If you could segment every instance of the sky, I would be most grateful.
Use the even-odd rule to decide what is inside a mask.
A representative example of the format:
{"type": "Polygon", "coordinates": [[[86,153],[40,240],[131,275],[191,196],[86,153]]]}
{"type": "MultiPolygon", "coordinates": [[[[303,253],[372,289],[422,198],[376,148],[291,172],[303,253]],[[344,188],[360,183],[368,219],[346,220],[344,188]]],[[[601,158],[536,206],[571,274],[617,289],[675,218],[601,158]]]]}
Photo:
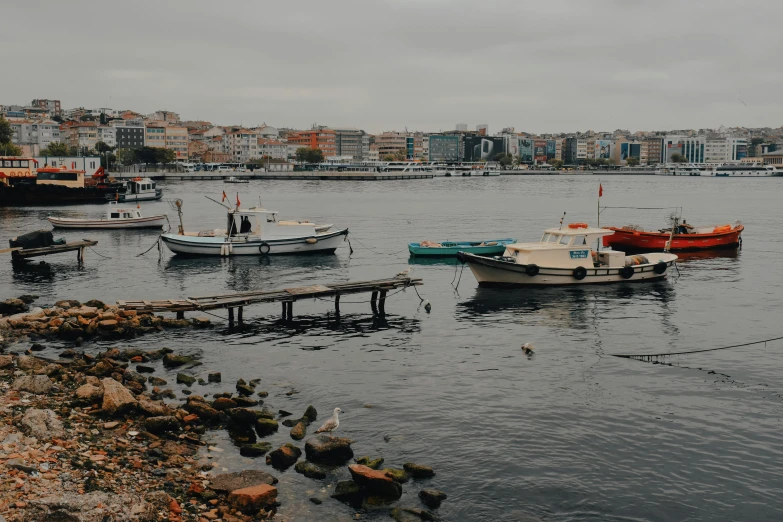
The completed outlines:
{"type": "Polygon", "coordinates": [[[215,124],[309,128],[314,124],[362,128],[370,132],[407,129],[434,132],[453,129],[457,123],[488,124],[492,134],[506,127],[533,133],[571,132],[581,130],[653,130],[715,128],[719,126],[776,127],[783,125],[783,68],[778,58],[783,38],[781,0],[537,0],[307,0],[285,1],[259,0],[136,0],[129,2],[78,0],[4,0],[0,8],[0,65],[0,104],[28,104],[35,98],[60,99],[64,107],[130,109],[146,114],[161,109],[178,112],[183,119],[206,120],[215,124]]]}

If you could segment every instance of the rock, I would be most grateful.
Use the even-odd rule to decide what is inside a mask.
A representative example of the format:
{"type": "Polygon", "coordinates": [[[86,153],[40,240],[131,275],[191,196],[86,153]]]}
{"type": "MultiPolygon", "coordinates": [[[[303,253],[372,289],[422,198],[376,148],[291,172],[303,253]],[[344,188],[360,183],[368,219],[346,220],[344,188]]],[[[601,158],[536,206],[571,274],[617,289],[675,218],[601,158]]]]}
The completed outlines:
{"type": "Polygon", "coordinates": [[[152,373],[156,370],[153,367],[149,366],[141,365],[137,365],[136,367],[136,371],[140,373],[152,373]]]}
{"type": "MultiPolygon", "coordinates": [[[[128,494],[119,494],[94,490],[84,494],[73,492],[59,491],[50,496],[30,499],[28,508],[24,512],[23,517],[16,520],[60,522],[85,522],[142,520],[146,521],[159,520],[158,513],[160,511],[142,499],[128,494]]],[[[162,492],[156,492],[164,495],[169,496],[162,492]]],[[[168,507],[164,512],[168,513],[168,507]]]]}
{"type": "Polygon", "coordinates": [[[220,372],[214,372],[216,373],[212,373],[208,374],[208,382],[215,383],[217,383],[221,382],[222,377],[220,372]]]}
{"type": "Polygon", "coordinates": [[[125,387],[113,379],[109,378],[104,378],[102,382],[104,390],[102,408],[106,413],[113,414],[119,413],[134,406],[138,403],[133,396],[125,387]]]}
{"type": "Polygon", "coordinates": [[[405,470],[397,468],[383,468],[381,471],[393,478],[396,481],[402,484],[408,482],[410,478],[405,470]]]}
{"type": "Polygon", "coordinates": [[[116,329],[118,325],[118,321],[114,319],[106,319],[98,322],[98,328],[102,330],[111,330],[116,329]]]}
{"type": "Polygon", "coordinates": [[[312,497],[308,500],[314,504],[317,505],[321,505],[322,503],[323,502],[319,499],[314,497],[312,497]]]}
{"type": "Polygon", "coordinates": [[[137,395],[142,394],[145,389],[145,385],[139,383],[135,381],[129,381],[125,383],[125,387],[133,393],[137,395]]]}
{"type": "MultiPolygon", "coordinates": [[[[212,402],[212,407],[219,411],[224,411],[232,409],[237,407],[237,403],[233,400],[228,398],[223,397],[219,397],[212,402]]],[[[253,415],[253,419],[247,422],[251,422],[255,419],[255,415],[253,415]]]]}
{"type": "Polygon", "coordinates": [[[238,406],[246,407],[250,407],[258,405],[260,401],[251,398],[239,396],[231,399],[235,401],[238,406]]]}
{"type": "Polygon", "coordinates": [[[241,425],[232,423],[227,426],[227,430],[230,438],[237,444],[243,445],[255,443],[257,439],[255,432],[251,425],[241,425]]]}
{"type": "Polygon", "coordinates": [[[296,463],[295,467],[295,471],[309,478],[316,479],[322,479],[326,478],[327,474],[325,470],[319,466],[308,462],[303,460],[296,463]]]}
{"type": "Polygon", "coordinates": [[[191,386],[195,381],[196,383],[196,378],[193,377],[186,374],[180,373],[179,372],[176,376],[176,382],[181,384],[185,384],[187,386],[191,386]]]}
{"type": "Polygon", "coordinates": [[[38,343],[34,343],[30,346],[30,350],[33,351],[41,351],[45,350],[46,347],[43,345],[38,343]]]}
{"type": "Polygon", "coordinates": [[[11,459],[5,462],[6,467],[17,469],[23,471],[28,474],[31,474],[38,471],[37,467],[26,465],[22,459],[11,459]]]}
{"type": "Polygon", "coordinates": [[[12,383],[12,389],[19,391],[23,391],[35,394],[37,395],[46,394],[52,389],[52,381],[46,375],[35,375],[33,376],[25,376],[19,377],[12,383]]]}
{"type": "Polygon", "coordinates": [[[189,356],[175,355],[171,353],[166,353],[163,357],[163,363],[165,367],[170,368],[180,367],[185,365],[194,366],[202,364],[193,357],[189,356]]]}
{"type": "Polygon", "coordinates": [[[302,453],[301,449],[289,443],[283,445],[279,448],[266,455],[266,463],[280,470],[284,470],[288,468],[298,460],[302,453]]]}
{"type": "Polygon", "coordinates": [[[172,415],[172,410],[162,402],[143,399],[138,401],[139,408],[147,414],[155,417],[162,416],[167,416],[172,415]]]}
{"type": "Polygon", "coordinates": [[[103,397],[103,389],[102,385],[98,386],[95,386],[91,384],[85,384],[76,389],[75,394],[77,401],[82,403],[89,404],[100,402],[103,397]]]}
{"type": "Polygon", "coordinates": [[[111,421],[113,422],[108,422],[103,424],[103,428],[106,430],[110,430],[116,428],[119,424],[119,422],[115,421],[111,421]]]}
{"type": "Polygon", "coordinates": [[[342,464],[353,458],[354,454],[350,446],[354,441],[348,438],[334,437],[323,435],[319,435],[315,437],[307,440],[305,445],[306,459],[312,462],[316,462],[338,464],[342,464]]]}
{"type": "Polygon", "coordinates": [[[368,456],[364,456],[357,459],[356,462],[359,464],[364,465],[374,470],[379,470],[385,459],[381,458],[372,459],[368,456]]]}
{"type": "Polygon", "coordinates": [[[269,395],[267,391],[259,391],[256,395],[262,398],[266,398],[269,395]]]}
{"type": "Polygon", "coordinates": [[[256,457],[263,456],[272,449],[271,443],[267,442],[259,442],[261,443],[250,444],[246,444],[240,447],[240,455],[248,457],[256,457]]]}
{"type": "Polygon", "coordinates": [[[404,463],[403,466],[404,470],[412,477],[415,479],[423,479],[433,477],[435,474],[434,470],[429,466],[421,465],[413,463],[404,463]]]}
{"type": "Polygon", "coordinates": [[[443,500],[447,499],[447,495],[441,491],[433,489],[425,489],[420,491],[418,495],[422,502],[428,507],[433,509],[437,509],[440,505],[443,500]]]}
{"type": "Polygon", "coordinates": [[[293,414],[285,410],[280,409],[279,411],[278,409],[278,414],[281,418],[284,417],[288,417],[292,415],[293,414]]]}
{"type": "MultiPolygon", "coordinates": [[[[233,408],[226,411],[231,419],[237,423],[246,425],[253,424],[257,421],[257,416],[255,411],[244,408],[233,408]]],[[[216,403],[221,400],[228,400],[226,399],[216,399],[216,403]]]]}
{"type": "Polygon", "coordinates": [[[20,424],[21,430],[26,434],[42,440],[48,440],[54,438],[64,438],[66,435],[62,422],[58,419],[56,414],[52,410],[31,408],[27,410],[20,424]]]}
{"type": "Polygon", "coordinates": [[[237,384],[236,387],[238,393],[243,396],[250,396],[254,394],[254,390],[251,386],[247,385],[237,384]]]}
{"type": "Polygon", "coordinates": [[[314,422],[317,418],[317,410],[311,405],[309,405],[306,410],[303,416],[303,419],[307,419],[308,423],[310,423],[314,422]]]}
{"type": "Polygon", "coordinates": [[[259,437],[264,437],[278,431],[278,424],[276,420],[263,418],[257,418],[255,424],[255,430],[259,437]]]}
{"type": "Polygon", "coordinates": [[[182,408],[199,416],[203,420],[207,422],[220,418],[220,412],[210,406],[199,396],[192,396],[194,397],[189,397],[187,402],[182,408]]]}
{"type": "Polygon", "coordinates": [[[84,306],[91,307],[98,309],[105,309],[106,305],[101,301],[99,300],[93,299],[84,303],[84,306]]]}
{"type": "Polygon", "coordinates": [[[247,514],[255,514],[261,509],[275,504],[277,497],[277,489],[273,486],[266,484],[262,484],[232,491],[228,497],[228,503],[234,508],[247,514]]]}
{"type": "Polygon", "coordinates": [[[100,377],[105,377],[110,375],[114,370],[114,366],[110,363],[106,361],[101,360],[86,372],[88,375],[100,377]]]}
{"type": "Polygon", "coordinates": [[[172,416],[159,416],[155,417],[150,417],[145,420],[145,428],[149,433],[159,434],[167,432],[175,432],[179,430],[180,424],[176,417],[172,416]]]}
{"type": "Polygon", "coordinates": [[[272,419],[276,418],[275,417],[274,413],[270,410],[266,408],[264,408],[261,410],[255,411],[256,415],[257,418],[272,419]]]}
{"type": "Polygon", "coordinates": [[[404,508],[398,507],[391,510],[390,515],[396,522],[410,522],[433,521],[438,521],[439,519],[436,515],[428,511],[417,508],[404,508]]]}
{"type": "MultiPolygon", "coordinates": [[[[149,377],[148,381],[150,385],[155,386],[163,386],[167,385],[167,381],[164,379],[157,377],[149,377]]],[[[138,371],[138,366],[137,369],[138,371]]]]}
{"type": "Polygon", "coordinates": [[[26,304],[31,304],[40,297],[40,296],[32,294],[26,294],[19,296],[18,299],[26,304]]]}
{"type": "Polygon", "coordinates": [[[3,369],[8,368],[13,366],[14,362],[14,356],[10,355],[0,355],[0,369],[3,369]]]}
{"type": "Polygon", "coordinates": [[[223,493],[262,484],[272,485],[277,484],[278,479],[272,475],[263,471],[257,470],[247,470],[240,472],[220,474],[211,479],[210,489],[223,493]]]}
{"type": "Polygon", "coordinates": [[[143,384],[147,382],[147,377],[144,376],[132,370],[126,370],[123,375],[123,379],[126,381],[131,381],[143,384]]]}
{"type": "Polygon", "coordinates": [[[334,492],[330,497],[355,507],[360,507],[362,503],[363,497],[360,486],[351,480],[346,481],[340,481],[336,484],[334,492]]]}
{"type": "Polygon", "coordinates": [[[297,440],[301,440],[305,437],[306,433],[306,424],[303,422],[298,422],[291,430],[290,435],[292,439],[297,440]]]}
{"type": "Polygon", "coordinates": [[[148,359],[153,360],[158,360],[164,358],[166,354],[170,354],[174,351],[166,347],[146,352],[145,355],[148,359]]]}
{"type": "Polygon", "coordinates": [[[0,302],[0,315],[12,315],[25,312],[29,310],[28,304],[23,301],[24,300],[14,298],[10,298],[0,302]]]}
{"type": "Polygon", "coordinates": [[[385,500],[396,500],[400,498],[402,494],[402,486],[392,478],[381,471],[375,470],[360,464],[349,465],[349,470],[354,481],[361,487],[365,489],[370,496],[379,497],[385,500]]]}
{"type": "Polygon", "coordinates": [[[37,357],[22,355],[17,358],[17,366],[19,369],[27,371],[40,369],[46,367],[49,363],[46,361],[37,357]]]}

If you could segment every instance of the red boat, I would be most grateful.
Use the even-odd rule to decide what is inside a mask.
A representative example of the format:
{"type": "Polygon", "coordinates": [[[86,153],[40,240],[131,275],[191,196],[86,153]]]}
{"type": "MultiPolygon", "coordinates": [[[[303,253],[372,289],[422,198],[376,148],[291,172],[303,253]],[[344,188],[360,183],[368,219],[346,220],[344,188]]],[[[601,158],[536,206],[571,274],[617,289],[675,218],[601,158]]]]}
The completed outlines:
{"type": "Polygon", "coordinates": [[[612,235],[603,237],[603,245],[619,250],[628,251],[664,251],[666,244],[671,238],[672,242],[670,250],[674,252],[737,248],[741,243],[741,234],[744,229],[742,224],[707,227],[692,227],[684,223],[678,226],[677,232],[671,237],[671,230],[647,231],[635,226],[615,227],[604,227],[616,232],[612,235]]]}

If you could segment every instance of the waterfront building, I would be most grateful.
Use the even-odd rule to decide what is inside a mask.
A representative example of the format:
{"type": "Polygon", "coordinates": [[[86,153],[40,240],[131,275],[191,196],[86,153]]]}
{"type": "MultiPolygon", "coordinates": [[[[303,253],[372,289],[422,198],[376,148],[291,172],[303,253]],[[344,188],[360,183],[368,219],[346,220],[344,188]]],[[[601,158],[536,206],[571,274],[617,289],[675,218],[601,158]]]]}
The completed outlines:
{"type": "Polygon", "coordinates": [[[335,144],[335,156],[349,156],[358,161],[364,160],[368,154],[369,150],[369,136],[365,131],[354,128],[347,128],[329,127],[334,132],[335,144]]]}
{"type": "Polygon", "coordinates": [[[223,137],[223,150],[229,154],[231,161],[238,162],[246,162],[259,157],[258,136],[258,132],[247,129],[239,129],[226,133],[223,137]]]}
{"type": "Polygon", "coordinates": [[[318,128],[314,129],[301,131],[295,131],[287,135],[287,142],[296,146],[293,148],[307,148],[320,149],[324,156],[336,156],[336,140],[334,131],[326,128],[318,128]]]}
{"type": "Polygon", "coordinates": [[[266,156],[270,158],[286,160],[288,157],[288,144],[277,140],[264,138],[258,138],[258,158],[262,158],[266,156]]]}
{"type": "Polygon", "coordinates": [[[375,136],[375,143],[378,149],[380,158],[383,159],[385,156],[394,155],[402,151],[407,158],[408,133],[392,132],[385,132],[375,136]]]}
{"type": "Polygon", "coordinates": [[[574,137],[570,137],[565,139],[563,150],[563,160],[565,164],[571,165],[584,164],[587,158],[587,141],[584,139],[574,137]]]}
{"type": "Polygon", "coordinates": [[[116,147],[117,142],[116,137],[116,128],[111,126],[105,125],[98,125],[96,129],[97,131],[97,141],[102,142],[111,147],[116,147]]]}
{"type": "Polygon", "coordinates": [[[37,155],[39,151],[47,147],[49,144],[61,142],[61,137],[60,124],[51,120],[40,120],[36,121],[26,120],[15,120],[11,119],[9,123],[12,133],[11,139],[12,143],[20,146],[25,154],[33,156],[37,155]]]}
{"type": "Polygon", "coordinates": [[[428,160],[435,162],[455,163],[460,161],[461,156],[460,151],[460,144],[461,138],[457,135],[430,135],[428,140],[429,148],[428,160]]]}
{"type": "Polygon", "coordinates": [[[735,162],[740,161],[747,156],[748,142],[746,138],[721,137],[723,138],[707,138],[705,144],[704,163],[719,164],[735,162]]]}
{"type": "Polygon", "coordinates": [[[642,142],[646,149],[646,157],[647,161],[642,163],[649,165],[657,165],[662,163],[663,138],[648,138],[642,142]]]}
{"type": "Polygon", "coordinates": [[[367,161],[373,162],[377,162],[380,161],[380,157],[377,145],[373,144],[370,147],[368,154],[367,161]]]}
{"type": "Polygon", "coordinates": [[[33,106],[38,107],[47,111],[50,116],[60,116],[61,118],[62,113],[61,104],[60,100],[34,99],[31,104],[33,106]]]}
{"type": "Polygon", "coordinates": [[[662,158],[664,163],[672,163],[672,155],[679,154],[685,157],[688,163],[704,163],[704,154],[706,139],[704,136],[683,135],[665,135],[663,143],[663,156],[662,158]]]}
{"type": "Polygon", "coordinates": [[[86,121],[84,122],[75,122],[61,126],[61,133],[62,141],[66,143],[69,147],[76,147],[81,151],[94,150],[95,146],[99,140],[98,139],[97,123],[93,121],[86,121]]]}
{"type": "Polygon", "coordinates": [[[116,132],[115,138],[118,149],[137,149],[143,147],[145,142],[145,126],[143,121],[139,119],[120,119],[113,120],[108,124],[115,128],[116,132]]]}
{"type": "Polygon", "coordinates": [[[34,156],[40,167],[51,167],[56,168],[65,167],[71,169],[85,170],[84,179],[90,178],[95,174],[101,166],[101,158],[98,156],[73,156],[65,157],[43,156],[34,156]]]}
{"type": "Polygon", "coordinates": [[[762,154],[763,161],[764,165],[773,165],[779,168],[783,167],[783,150],[776,150],[774,151],[770,151],[762,154]]]}
{"type": "Polygon", "coordinates": [[[145,139],[145,146],[169,149],[174,151],[177,160],[188,160],[188,129],[185,127],[165,125],[162,121],[157,124],[149,124],[146,126],[145,139]]]}

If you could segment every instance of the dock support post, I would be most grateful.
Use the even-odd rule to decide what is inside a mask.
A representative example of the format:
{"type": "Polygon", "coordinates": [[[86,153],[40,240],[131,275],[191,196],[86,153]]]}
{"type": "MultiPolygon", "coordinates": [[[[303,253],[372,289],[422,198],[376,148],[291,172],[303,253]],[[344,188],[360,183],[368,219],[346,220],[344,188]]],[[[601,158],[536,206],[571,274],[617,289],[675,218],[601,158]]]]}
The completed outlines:
{"type": "Polygon", "coordinates": [[[377,315],[378,314],[378,310],[376,300],[377,300],[378,292],[374,290],[371,294],[371,301],[370,299],[371,308],[373,315],[377,315]]]}
{"type": "Polygon", "coordinates": [[[380,315],[382,316],[385,315],[385,302],[387,291],[385,290],[381,290],[378,305],[379,316],[380,315]]]}
{"type": "Polygon", "coordinates": [[[229,328],[232,328],[234,325],[234,309],[232,308],[228,308],[228,316],[229,328]]]}
{"type": "Polygon", "coordinates": [[[287,319],[290,323],[293,319],[293,301],[289,301],[287,304],[288,311],[287,315],[287,319]]]}
{"type": "Polygon", "coordinates": [[[284,300],[281,304],[282,304],[282,320],[285,321],[286,321],[287,317],[287,304],[284,300]]]}
{"type": "Polygon", "coordinates": [[[185,318],[184,313],[184,311],[178,311],[176,314],[176,318],[179,320],[181,320],[185,318]]]}
{"type": "Polygon", "coordinates": [[[335,311],[338,316],[340,313],[340,296],[338,293],[335,297],[335,311]]]}
{"type": "Polygon", "coordinates": [[[243,307],[239,305],[238,310],[237,319],[238,325],[242,325],[243,323],[243,307]]]}

